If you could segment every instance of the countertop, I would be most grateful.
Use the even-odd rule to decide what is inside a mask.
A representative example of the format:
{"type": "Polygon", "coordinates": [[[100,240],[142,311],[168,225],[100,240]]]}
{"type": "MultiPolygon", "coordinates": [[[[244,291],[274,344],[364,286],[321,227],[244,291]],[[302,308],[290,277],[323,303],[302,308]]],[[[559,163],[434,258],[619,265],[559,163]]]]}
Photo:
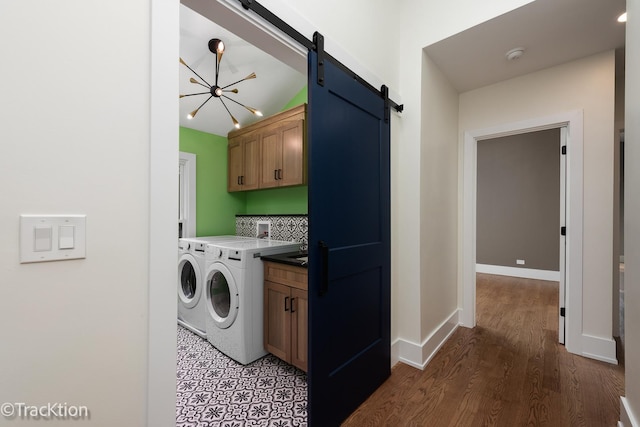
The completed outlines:
{"type": "Polygon", "coordinates": [[[308,253],[305,249],[305,251],[298,251],[279,254],[261,256],[262,261],[268,261],[285,264],[307,268],[307,259],[308,253]]]}

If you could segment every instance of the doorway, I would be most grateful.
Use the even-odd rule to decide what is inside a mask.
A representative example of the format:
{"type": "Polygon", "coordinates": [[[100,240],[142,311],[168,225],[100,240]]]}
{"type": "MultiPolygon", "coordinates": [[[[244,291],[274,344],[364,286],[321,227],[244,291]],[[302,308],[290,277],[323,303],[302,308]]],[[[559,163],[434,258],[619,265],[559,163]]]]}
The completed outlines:
{"type": "MultiPolygon", "coordinates": [[[[565,158],[562,147],[566,147],[566,128],[562,127],[482,140],[478,142],[477,169],[477,273],[484,273],[557,282],[558,286],[559,313],[562,313],[564,298],[565,240],[560,228],[565,226],[564,196],[565,192],[565,158]]],[[[558,341],[564,345],[564,318],[559,314],[558,341]]]]}
{"type": "Polygon", "coordinates": [[[577,354],[581,354],[582,312],[582,208],[583,204],[582,181],[583,158],[582,153],[583,142],[582,111],[570,112],[487,128],[465,132],[462,150],[464,175],[463,182],[463,211],[462,226],[463,268],[462,283],[463,293],[461,322],[464,326],[472,327],[476,326],[475,300],[477,225],[477,180],[478,142],[487,139],[515,135],[524,133],[557,128],[566,128],[567,152],[572,154],[567,156],[566,183],[566,230],[576,230],[566,235],[565,284],[566,299],[564,305],[567,309],[565,319],[565,345],[568,351],[577,354]]]}

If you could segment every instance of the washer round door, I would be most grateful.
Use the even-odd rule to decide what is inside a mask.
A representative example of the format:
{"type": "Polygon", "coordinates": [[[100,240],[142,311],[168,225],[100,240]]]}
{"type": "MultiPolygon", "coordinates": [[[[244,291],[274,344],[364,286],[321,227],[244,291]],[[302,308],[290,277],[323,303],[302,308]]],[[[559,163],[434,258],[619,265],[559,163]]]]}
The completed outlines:
{"type": "Polygon", "coordinates": [[[237,316],[239,307],[239,295],[237,286],[235,280],[227,267],[221,263],[214,263],[208,268],[205,280],[206,306],[209,314],[219,328],[224,329],[232,325],[237,316]]]}
{"type": "Polygon", "coordinates": [[[185,307],[190,308],[194,307],[198,302],[202,294],[202,281],[200,268],[196,259],[190,254],[184,254],[180,257],[178,271],[179,272],[178,295],[180,301],[185,307]]]}

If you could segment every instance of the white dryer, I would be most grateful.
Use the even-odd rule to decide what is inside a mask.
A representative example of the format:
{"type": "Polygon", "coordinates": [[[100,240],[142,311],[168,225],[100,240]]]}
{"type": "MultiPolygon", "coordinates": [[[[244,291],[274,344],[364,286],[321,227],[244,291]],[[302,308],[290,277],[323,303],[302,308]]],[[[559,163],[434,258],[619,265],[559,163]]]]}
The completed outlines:
{"type": "Polygon", "coordinates": [[[211,236],[179,239],[178,284],[178,313],[177,320],[179,324],[205,339],[206,336],[206,309],[203,295],[205,266],[205,251],[206,245],[215,242],[238,241],[252,241],[258,239],[229,235],[223,236],[211,236]]]}
{"type": "Polygon", "coordinates": [[[208,341],[220,351],[241,364],[248,364],[267,354],[263,344],[263,263],[259,256],[298,251],[301,243],[270,240],[255,240],[208,244],[206,248],[207,267],[204,276],[205,287],[204,292],[206,311],[206,332],[208,341]]]}

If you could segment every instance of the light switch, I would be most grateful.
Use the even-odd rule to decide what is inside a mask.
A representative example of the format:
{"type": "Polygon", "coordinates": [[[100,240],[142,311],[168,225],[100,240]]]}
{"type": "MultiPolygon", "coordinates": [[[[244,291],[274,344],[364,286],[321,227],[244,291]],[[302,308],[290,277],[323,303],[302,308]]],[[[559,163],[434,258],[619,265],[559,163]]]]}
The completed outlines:
{"type": "Polygon", "coordinates": [[[58,233],[58,249],[74,249],[75,231],[75,226],[71,225],[65,225],[59,226],[58,233]]]}
{"type": "Polygon", "coordinates": [[[34,243],[33,250],[36,252],[51,251],[52,247],[52,227],[49,225],[38,225],[34,227],[34,243]]]}
{"type": "Polygon", "coordinates": [[[86,215],[31,215],[25,214],[20,216],[20,263],[29,263],[77,259],[86,258],[86,215]]]}

